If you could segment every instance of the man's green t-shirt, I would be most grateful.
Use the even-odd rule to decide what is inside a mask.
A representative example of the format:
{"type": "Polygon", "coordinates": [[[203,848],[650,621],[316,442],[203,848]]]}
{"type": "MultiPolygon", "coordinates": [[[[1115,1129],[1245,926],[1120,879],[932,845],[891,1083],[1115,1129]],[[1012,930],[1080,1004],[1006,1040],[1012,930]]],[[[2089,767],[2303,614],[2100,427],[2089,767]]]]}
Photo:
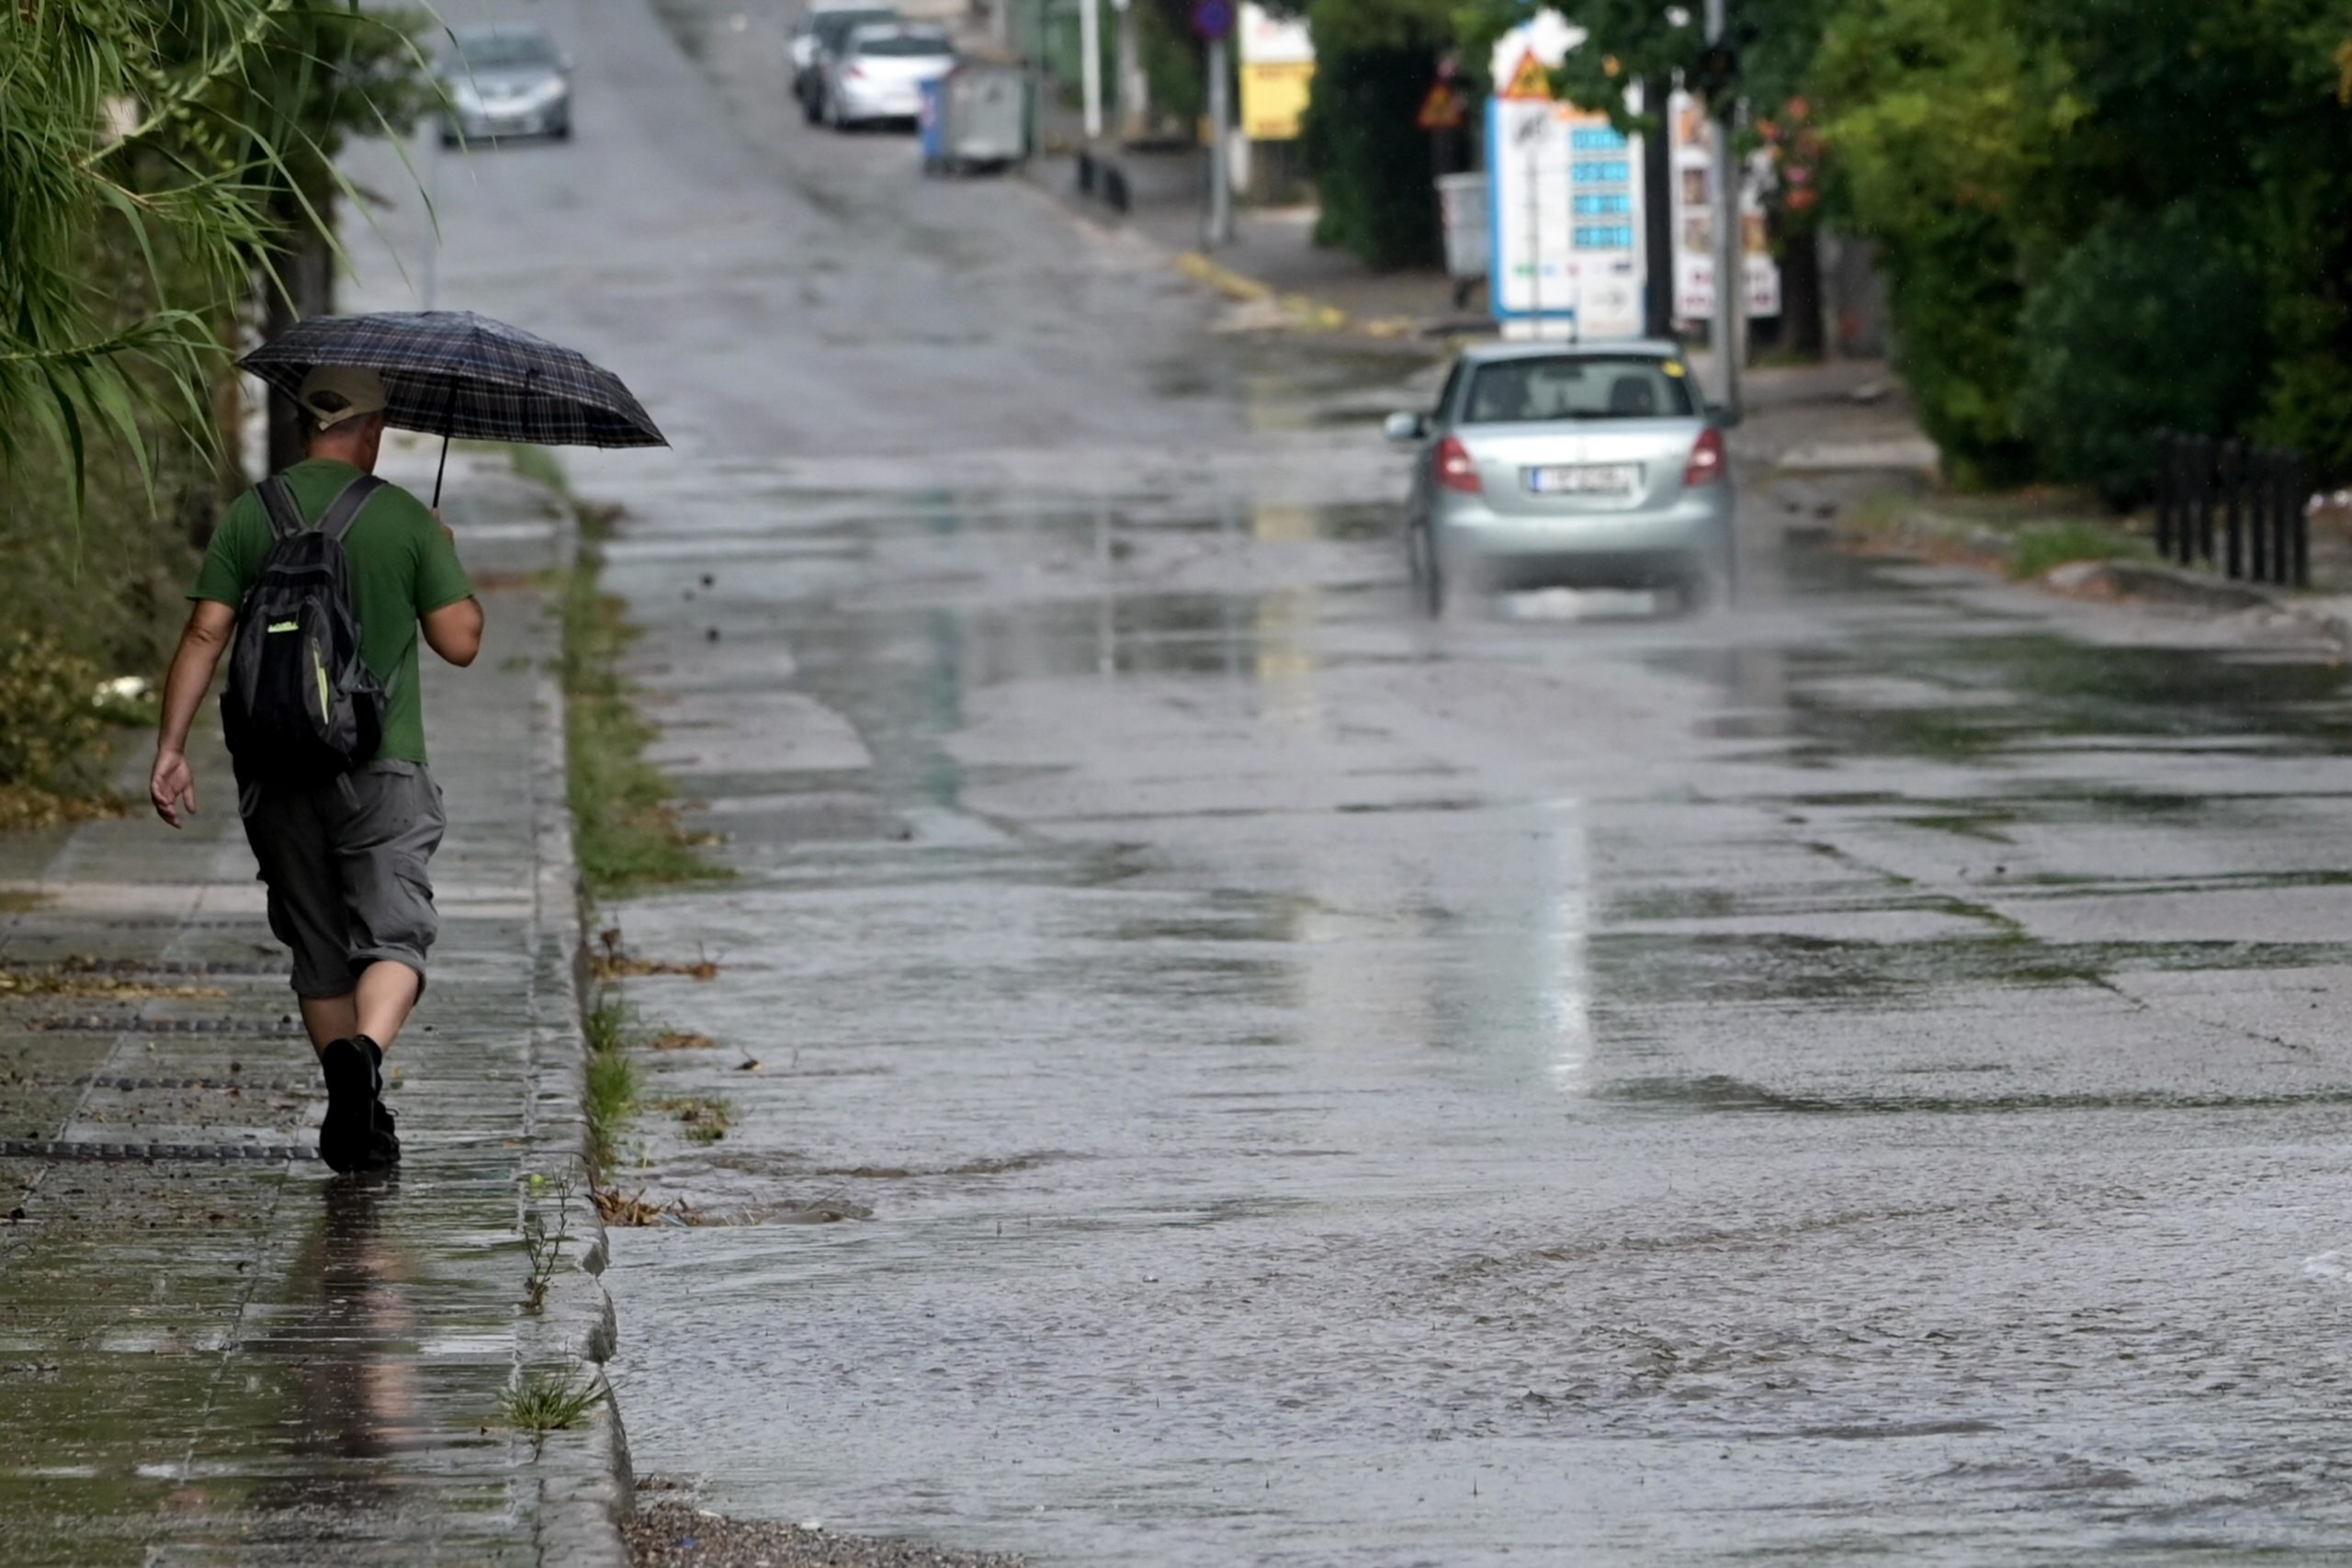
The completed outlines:
{"type": "MultiPolygon", "coordinates": [[[[426,761],[419,670],[419,617],[469,597],[474,590],[442,525],[415,496],[389,484],[376,492],[345,536],[363,660],[390,689],[379,757],[424,764],[426,761]]],[[[275,537],[257,492],[250,489],[229,507],[215,532],[190,597],[239,606],[259,574],[275,537]]],[[[359,469],[333,459],[305,459],[281,473],[306,521],[314,525],[359,469]]]]}

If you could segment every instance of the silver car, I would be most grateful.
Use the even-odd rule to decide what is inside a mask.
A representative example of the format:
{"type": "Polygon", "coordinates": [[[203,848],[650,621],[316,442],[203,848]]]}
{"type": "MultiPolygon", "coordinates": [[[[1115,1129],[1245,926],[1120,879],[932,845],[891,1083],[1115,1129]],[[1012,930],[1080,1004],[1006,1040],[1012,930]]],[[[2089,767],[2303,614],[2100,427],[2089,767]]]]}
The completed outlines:
{"type": "Polygon", "coordinates": [[[954,48],[947,35],[938,28],[899,25],[864,26],[848,34],[840,49],[824,65],[823,118],[837,130],[845,130],[882,121],[913,122],[921,113],[923,83],[945,74],[955,63],[954,48]]]}
{"type": "Polygon", "coordinates": [[[1457,359],[1431,412],[1392,414],[1385,430],[1391,441],[1419,446],[1407,511],[1407,542],[1415,584],[1430,615],[1440,615],[1455,582],[1502,591],[1556,586],[1668,589],[1692,605],[1730,588],[1735,502],[1723,433],[1735,419],[1709,410],[1676,345],[1660,340],[1589,344],[1517,341],[1475,346],[1457,359]]]}
{"type": "Polygon", "coordinates": [[[567,140],[572,127],[571,64],[544,31],[532,25],[456,28],[439,73],[445,99],[441,133],[443,145],[526,135],[567,140]]]}
{"type": "Polygon", "coordinates": [[[796,26],[790,43],[793,75],[791,89],[808,124],[819,124],[823,113],[826,70],[831,61],[845,44],[850,34],[862,27],[894,23],[901,19],[895,7],[865,0],[824,0],[822,4],[813,5],[796,26]]]}

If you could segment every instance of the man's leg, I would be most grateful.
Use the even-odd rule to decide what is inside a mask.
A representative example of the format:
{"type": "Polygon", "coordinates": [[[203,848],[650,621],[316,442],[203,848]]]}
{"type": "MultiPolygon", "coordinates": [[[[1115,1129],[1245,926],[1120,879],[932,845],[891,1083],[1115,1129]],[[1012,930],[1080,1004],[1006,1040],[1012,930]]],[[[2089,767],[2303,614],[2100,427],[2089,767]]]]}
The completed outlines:
{"type": "Polygon", "coordinates": [[[361,971],[354,1001],[355,1024],[346,1032],[363,1035],[375,1042],[379,1047],[388,1051],[405,1023],[421,993],[423,981],[419,971],[403,963],[388,960],[369,964],[361,971]]]}
{"type": "Polygon", "coordinates": [[[266,794],[244,823],[268,890],[271,929],[293,950],[293,984],[328,1093],[328,1110],[320,1128],[320,1156],[336,1171],[380,1168],[398,1160],[397,1139],[378,1134],[374,1118],[380,1084],[376,1059],[356,1041],[357,1009],[349,958],[353,942],[347,897],[322,801],[340,807],[340,792],[283,790],[266,794]]]}
{"type": "Polygon", "coordinates": [[[300,1012],[315,1053],[322,1053],[330,1043],[360,1032],[359,1013],[355,994],[347,993],[337,997],[299,998],[300,1012]]]}

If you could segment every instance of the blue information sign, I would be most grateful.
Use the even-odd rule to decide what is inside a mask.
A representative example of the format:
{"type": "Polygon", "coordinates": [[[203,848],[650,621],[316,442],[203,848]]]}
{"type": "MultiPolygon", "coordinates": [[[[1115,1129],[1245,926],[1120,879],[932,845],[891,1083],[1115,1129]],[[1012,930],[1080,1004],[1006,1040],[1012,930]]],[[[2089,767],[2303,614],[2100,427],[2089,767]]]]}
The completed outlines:
{"type": "Polygon", "coordinates": [[[1195,0],[1192,14],[1193,29],[1204,40],[1215,41],[1227,38],[1232,30],[1235,19],[1234,0],[1195,0]]]}

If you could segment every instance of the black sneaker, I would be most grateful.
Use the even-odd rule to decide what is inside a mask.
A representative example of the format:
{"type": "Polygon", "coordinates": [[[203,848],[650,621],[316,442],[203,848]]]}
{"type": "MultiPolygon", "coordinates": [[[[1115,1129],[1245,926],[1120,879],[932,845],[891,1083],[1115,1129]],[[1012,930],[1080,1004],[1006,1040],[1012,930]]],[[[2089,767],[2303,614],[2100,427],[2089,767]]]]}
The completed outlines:
{"type": "Polygon", "coordinates": [[[345,1172],[383,1168],[398,1162],[401,1151],[390,1111],[381,1105],[381,1048],[363,1035],[331,1043],[320,1059],[329,1092],[329,1107],[321,1126],[318,1148],[321,1158],[335,1171],[345,1172]]]}

